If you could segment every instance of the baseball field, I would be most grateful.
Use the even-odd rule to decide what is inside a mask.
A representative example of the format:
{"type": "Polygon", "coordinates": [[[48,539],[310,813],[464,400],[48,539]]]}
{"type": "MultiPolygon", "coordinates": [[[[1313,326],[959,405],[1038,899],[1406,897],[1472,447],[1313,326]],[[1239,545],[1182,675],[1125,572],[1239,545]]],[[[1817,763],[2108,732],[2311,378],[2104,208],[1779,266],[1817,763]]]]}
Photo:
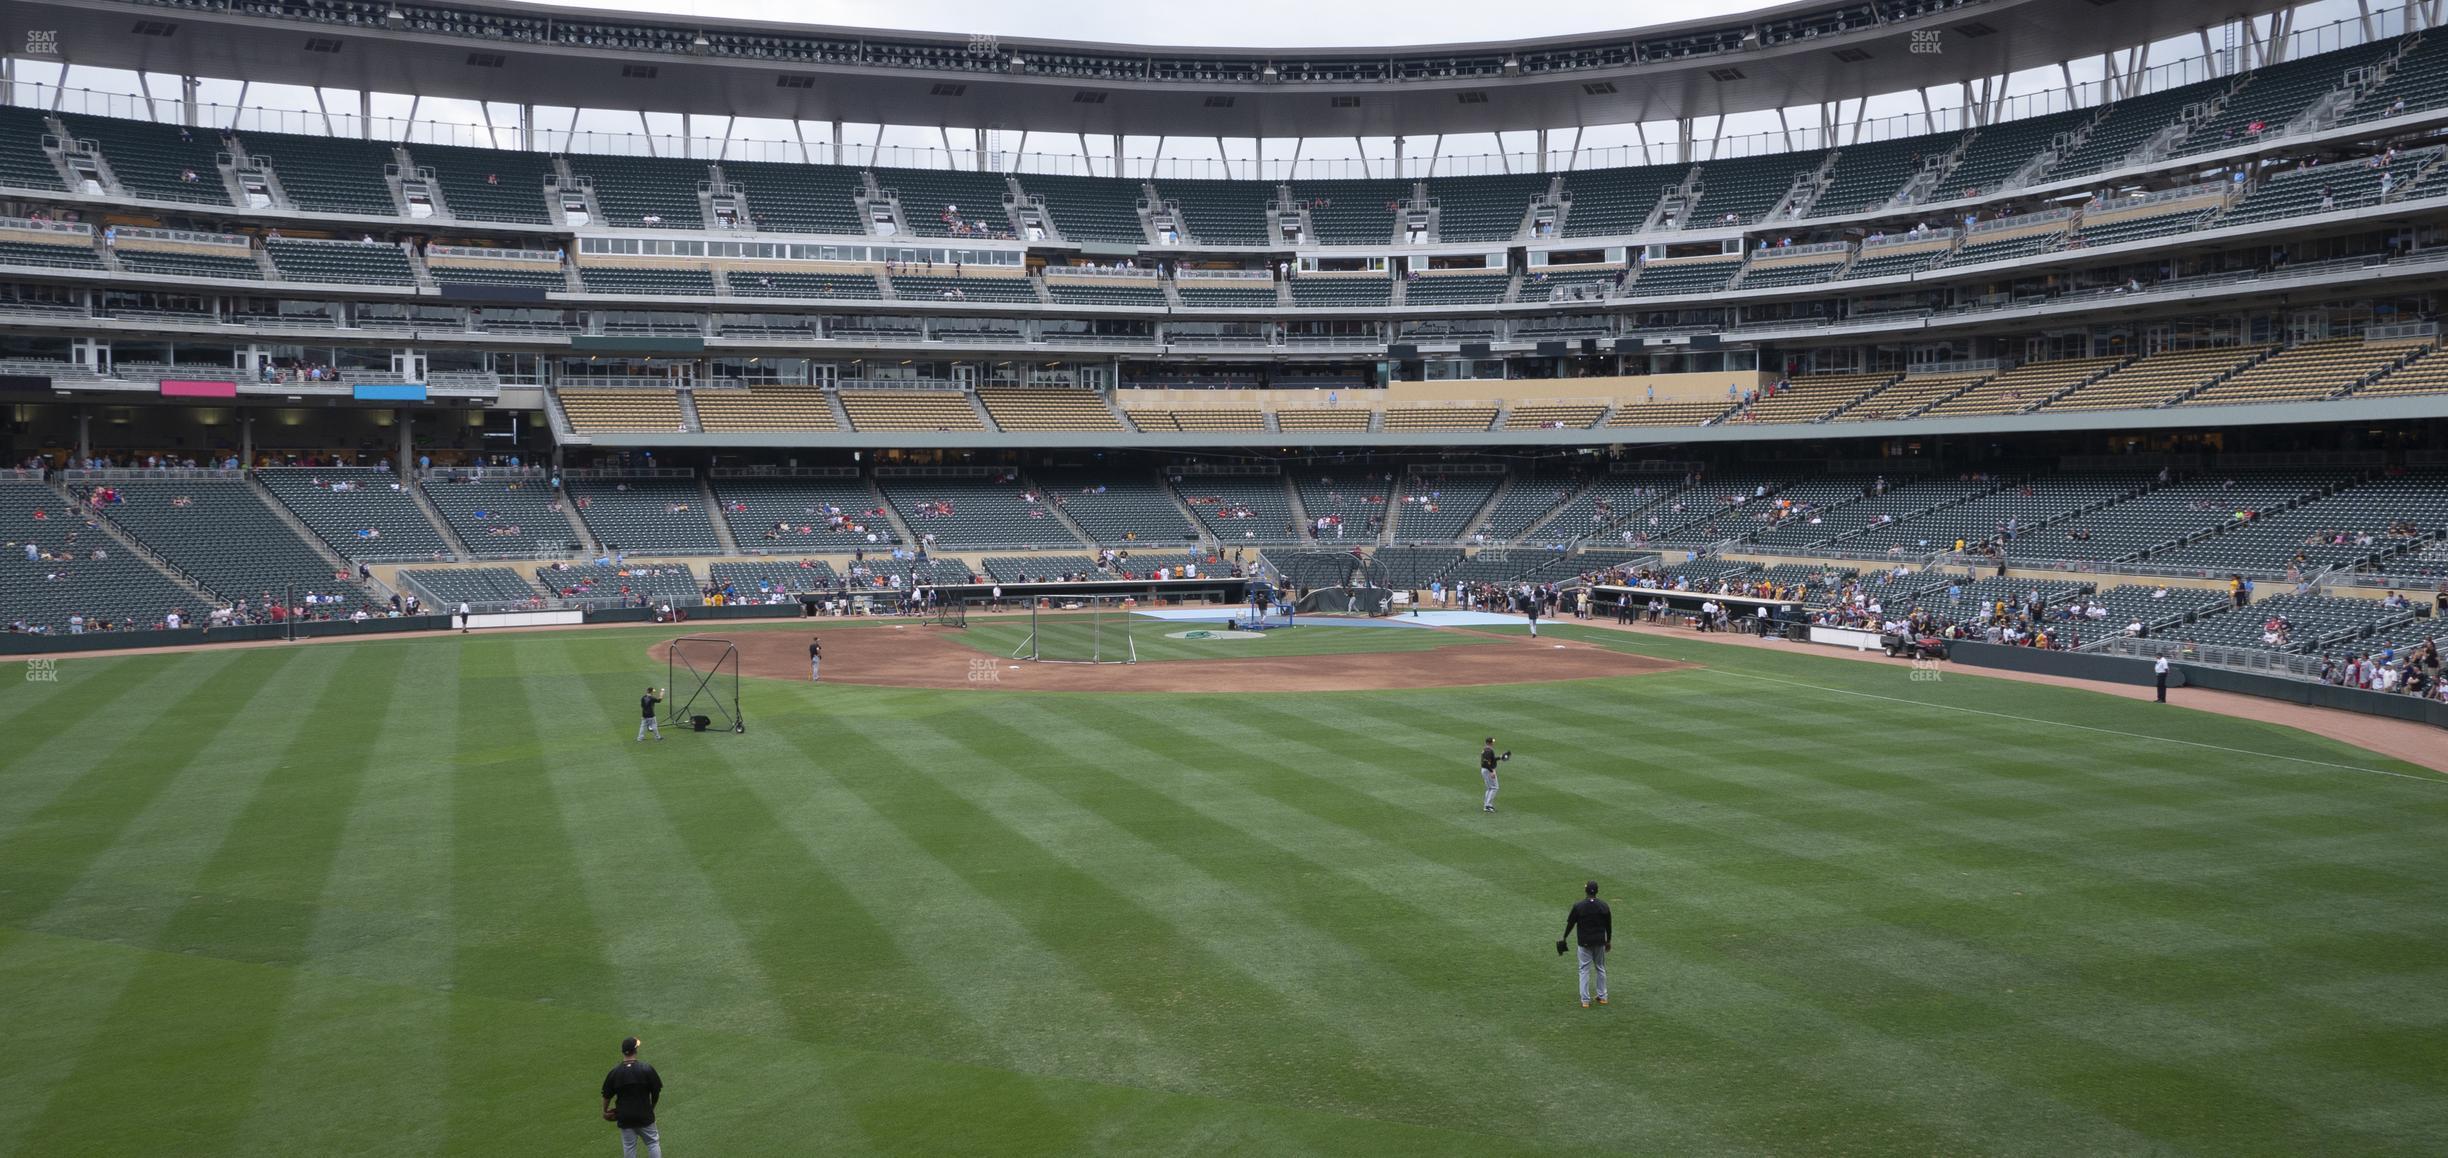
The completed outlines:
{"type": "MultiPolygon", "coordinates": [[[[596,1086],[630,1032],[664,1076],[663,1141],[670,1155],[1557,1155],[2433,1155],[2448,1121],[2448,777],[2289,729],[2079,690],[1568,626],[1478,633],[1315,626],[1277,640],[1221,642],[1147,630],[1123,691],[1037,690],[1008,661],[1010,626],[827,628],[827,682],[749,675],[745,731],[632,740],[666,629],[552,631],[67,660],[8,679],[0,763],[0,1155],[554,1155],[616,1152],[596,1086]],[[1554,943],[1585,878],[1615,907],[1611,1005],[1583,1010],[1554,943]],[[1238,680],[1239,663],[1375,672],[1341,687],[1238,680]],[[1476,750],[1486,735],[1513,750],[1495,815],[1481,812],[1476,750]]],[[[803,630],[740,628],[723,634],[803,656],[803,630]]]]}

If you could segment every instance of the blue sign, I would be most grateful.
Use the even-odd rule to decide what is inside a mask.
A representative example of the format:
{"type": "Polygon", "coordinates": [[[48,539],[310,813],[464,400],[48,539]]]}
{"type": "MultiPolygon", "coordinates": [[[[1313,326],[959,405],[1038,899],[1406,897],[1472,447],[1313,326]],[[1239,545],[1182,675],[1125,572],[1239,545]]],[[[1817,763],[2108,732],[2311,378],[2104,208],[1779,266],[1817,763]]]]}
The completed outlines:
{"type": "Polygon", "coordinates": [[[404,402],[423,402],[428,400],[427,388],[424,384],[413,383],[409,384],[357,384],[352,387],[354,399],[361,401],[404,402]]]}

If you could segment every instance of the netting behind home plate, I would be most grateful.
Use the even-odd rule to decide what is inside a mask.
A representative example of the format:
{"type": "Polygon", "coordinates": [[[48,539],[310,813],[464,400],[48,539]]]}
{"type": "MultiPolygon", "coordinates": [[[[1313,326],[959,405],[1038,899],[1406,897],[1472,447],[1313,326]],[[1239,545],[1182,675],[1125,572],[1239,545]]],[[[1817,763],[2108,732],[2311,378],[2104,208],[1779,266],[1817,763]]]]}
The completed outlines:
{"type": "Polygon", "coordinates": [[[1028,636],[1016,647],[1013,656],[1042,662],[1093,663],[1136,663],[1136,654],[1132,631],[1134,600],[1128,597],[1101,596],[1060,599],[1051,603],[1031,604],[1028,636]]]}

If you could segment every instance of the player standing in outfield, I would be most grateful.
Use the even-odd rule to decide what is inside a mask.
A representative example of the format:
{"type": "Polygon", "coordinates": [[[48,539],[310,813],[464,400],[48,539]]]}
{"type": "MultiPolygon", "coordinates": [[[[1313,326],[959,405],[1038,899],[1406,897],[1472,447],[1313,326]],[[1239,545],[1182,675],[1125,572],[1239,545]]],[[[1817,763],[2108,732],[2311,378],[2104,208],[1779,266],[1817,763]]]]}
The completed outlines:
{"type": "Polygon", "coordinates": [[[622,1061],[607,1074],[601,1086],[604,1119],[619,1126],[624,1158],[636,1158],[642,1141],[648,1158],[661,1158],[656,1113],[663,1084],[653,1066],[637,1058],[643,1040],[633,1036],[622,1039],[622,1061]]]}
{"type": "Polygon", "coordinates": [[[1495,748],[1493,738],[1489,737],[1485,742],[1480,758],[1480,768],[1485,788],[1483,803],[1483,812],[1494,813],[1496,808],[1493,802],[1499,790],[1498,763],[1510,760],[1512,754],[1509,749],[1500,754],[1495,748]]]}
{"type": "Polygon", "coordinates": [[[812,635],[808,648],[811,665],[811,681],[820,682],[820,665],[821,655],[820,638],[812,635]]]}
{"type": "Polygon", "coordinates": [[[657,718],[657,706],[663,699],[658,689],[650,686],[641,698],[641,720],[637,737],[638,742],[644,741],[650,731],[658,741],[662,739],[657,718]]]}
{"type": "Polygon", "coordinates": [[[1524,602],[1529,630],[1530,637],[1534,639],[1538,637],[1538,621],[1540,613],[1540,599],[1537,593],[1533,592],[1525,598],[1524,602]]]}
{"type": "Polygon", "coordinates": [[[1582,1008],[1589,1008],[1592,998],[1592,974],[1595,973],[1595,1000],[1600,1006],[1608,1003],[1606,956],[1611,946],[1611,909],[1597,896],[1598,884],[1592,880],[1585,883],[1585,899],[1575,904],[1569,912],[1565,929],[1566,938],[1556,942],[1559,954],[1564,950],[1567,940],[1577,938],[1579,994],[1582,1008]]]}

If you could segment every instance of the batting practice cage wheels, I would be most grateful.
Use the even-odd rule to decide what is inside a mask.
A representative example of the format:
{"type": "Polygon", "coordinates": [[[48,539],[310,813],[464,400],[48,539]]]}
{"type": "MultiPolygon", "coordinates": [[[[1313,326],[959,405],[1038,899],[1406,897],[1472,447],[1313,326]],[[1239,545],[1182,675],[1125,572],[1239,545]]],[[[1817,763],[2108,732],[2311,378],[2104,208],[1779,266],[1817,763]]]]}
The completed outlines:
{"type": "Polygon", "coordinates": [[[1131,635],[1136,599],[1124,596],[1083,596],[1031,602],[1027,636],[1014,650],[1011,657],[1043,662],[1108,664],[1136,663],[1135,643],[1131,635]]]}
{"type": "Polygon", "coordinates": [[[696,731],[704,731],[718,721],[734,733],[745,733],[740,703],[740,658],[735,643],[729,639],[691,636],[672,640],[667,651],[667,680],[665,686],[666,723],[678,726],[693,724],[696,731]],[[691,717],[692,709],[702,706],[707,714],[691,717]]]}

